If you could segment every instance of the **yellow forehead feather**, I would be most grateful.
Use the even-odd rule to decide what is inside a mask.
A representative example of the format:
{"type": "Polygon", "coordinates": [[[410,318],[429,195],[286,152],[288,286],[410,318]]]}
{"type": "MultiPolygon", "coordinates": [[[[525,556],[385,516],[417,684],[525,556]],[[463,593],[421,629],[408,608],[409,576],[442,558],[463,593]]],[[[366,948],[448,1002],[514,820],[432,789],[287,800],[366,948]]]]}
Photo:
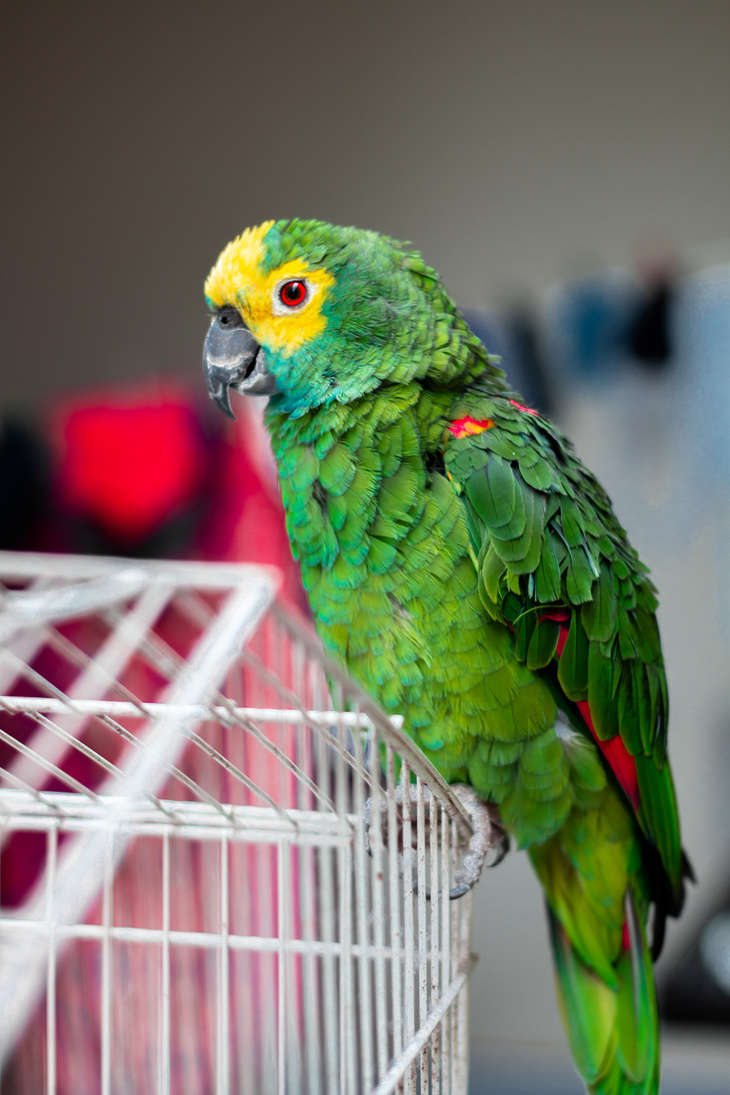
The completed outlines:
{"type": "Polygon", "coordinates": [[[247,230],[225,247],[209,275],[205,287],[206,296],[217,309],[227,305],[238,308],[257,340],[265,347],[288,354],[321,333],[327,323],[321,309],[327,289],[334,284],[334,277],[323,268],[311,269],[303,258],[293,258],[266,274],[262,269],[265,253],[264,238],[275,222],[268,221],[258,226],[247,230]],[[312,294],[304,307],[290,314],[276,315],[272,309],[277,287],[283,280],[306,278],[312,294]]]}

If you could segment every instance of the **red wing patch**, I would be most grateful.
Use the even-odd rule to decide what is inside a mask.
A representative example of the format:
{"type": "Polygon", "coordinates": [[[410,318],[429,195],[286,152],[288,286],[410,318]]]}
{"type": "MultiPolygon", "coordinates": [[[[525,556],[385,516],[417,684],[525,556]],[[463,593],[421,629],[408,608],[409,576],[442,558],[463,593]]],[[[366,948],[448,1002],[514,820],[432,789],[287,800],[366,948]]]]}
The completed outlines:
{"type": "MultiPolygon", "coordinates": [[[[607,740],[601,740],[596,733],[588,702],[584,700],[576,703],[587,726],[610,768],[635,809],[639,811],[640,799],[635,762],[619,734],[607,740]]],[[[561,656],[567,639],[569,627],[564,621],[568,618],[566,613],[554,611],[544,614],[541,618],[555,619],[561,621],[560,634],[557,646],[557,656],[561,656]]]]}
{"type": "Polygon", "coordinates": [[[587,701],[579,701],[577,705],[591,733],[622,788],[630,799],[636,811],[639,810],[640,800],[635,762],[619,735],[607,740],[600,740],[595,731],[592,719],[587,701]]]}
{"type": "Polygon", "coordinates": [[[522,412],[535,416],[539,416],[539,412],[533,409],[527,407],[512,399],[508,401],[515,407],[522,412]]]}
{"type": "Polygon", "coordinates": [[[461,438],[473,435],[477,435],[493,427],[494,423],[492,419],[478,420],[468,416],[451,422],[448,426],[448,428],[455,438],[461,438]]]}

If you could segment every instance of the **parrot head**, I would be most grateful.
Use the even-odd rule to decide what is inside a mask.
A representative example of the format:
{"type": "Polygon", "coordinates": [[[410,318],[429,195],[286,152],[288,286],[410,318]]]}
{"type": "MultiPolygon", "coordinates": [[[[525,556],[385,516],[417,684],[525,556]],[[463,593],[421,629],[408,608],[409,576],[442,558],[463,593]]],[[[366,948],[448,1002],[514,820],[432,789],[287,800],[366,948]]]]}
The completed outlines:
{"type": "Polygon", "coordinates": [[[281,409],[296,417],[321,404],[352,402],[385,382],[403,384],[429,373],[429,380],[447,382],[464,373],[463,360],[457,365],[452,354],[425,352],[430,348],[444,348],[454,340],[473,343],[483,370],[487,357],[446,294],[435,272],[425,265],[418,254],[377,233],[312,221],[291,220],[266,223],[245,231],[224,249],[206,280],[205,293],[214,316],[205,342],[204,367],[209,395],[232,418],[229,389],[245,394],[277,396],[281,409]]]}

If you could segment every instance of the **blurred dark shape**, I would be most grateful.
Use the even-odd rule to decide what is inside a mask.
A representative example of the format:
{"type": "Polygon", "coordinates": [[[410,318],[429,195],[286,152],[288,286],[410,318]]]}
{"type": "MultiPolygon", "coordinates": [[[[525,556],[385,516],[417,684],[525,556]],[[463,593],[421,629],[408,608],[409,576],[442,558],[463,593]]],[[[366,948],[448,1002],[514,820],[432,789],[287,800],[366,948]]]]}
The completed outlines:
{"type": "Polygon", "coordinates": [[[636,261],[636,274],[639,284],[635,312],[627,333],[628,347],[635,361],[648,369],[660,370],[670,364],[675,355],[673,340],[673,325],[680,271],[680,263],[673,250],[661,241],[651,240],[643,244],[636,261]]]}
{"type": "Polygon", "coordinates": [[[498,356],[511,386],[522,395],[527,405],[546,415],[555,414],[555,405],[538,331],[537,319],[527,305],[519,305],[508,311],[498,319],[480,310],[468,309],[463,313],[471,331],[480,339],[489,352],[498,356]]]}
{"type": "Polygon", "coordinates": [[[680,280],[678,263],[668,252],[654,251],[637,263],[635,274],[625,270],[606,270],[564,280],[554,287],[548,295],[545,319],[546,358],[556,374],[564,373],[566,381],[612,382],[622,373],[636,368],[656,375],[669,371],[679,356],[676,333],[678,312],[682,297],[683,284],[680,280]]]}
{"type": "Polygon", "coordinates": [[[526,306],[518,306],[509,312],[505,319],[508,337],[513,347],[522,372],[526,388],[523,392],[529,405],[548,417],[555,413],[555,406],[548,379],[548,371],[543,352],[536,317],[526,306]]]}
{"type": "Polygon", "coordinates": [[[664,281],[655,285],[647,291],[646,297],[641,301],[628,333],[628,343],[632,354],[637,362],[649,368],[658,370],[664,368],[671,360],[673,352],[670,322],[674,300],[673,282],[664,281]]]}
{"type": "Polygon", "coordinates": [[[566,371],[571,376],[590,381],[604,381],[613,379],[628,354],[627,335],[637,309],[637,291],[634,279],[627,274],[612,272],[599,272],[591,275],[569,279],[556,286],[550,295],[547,316],[548,339],[551,349],[550,358],[558,369],[566,371]]]}
{"type": "Polygon", "coordinates": [[[19,550],[28,546],[46,508],[48,496],[48,455],[39,435],[29,423],[21,418],[8,414],[0,426],[0,550],[19,550]]]}
{"type": "Polygon", "coordinates": [[[684,1024],[705,1024],[730,1025],[730,890],[723,900],[706,920],[691,947],[664,982],[660,991],[660,1006],[663,1017],[668,1021],[684,1024]]]}
{"type": "Polygon", "coordinates": [[[588,282],[580,286],[576,287],[572,301],[576,356],[575,362],[579,369],[588,372],[593,372],[598,370],[610,351],[617,343],[617,330],[618,326],[610,297],[604,294],[597,285],[588,282]]]}

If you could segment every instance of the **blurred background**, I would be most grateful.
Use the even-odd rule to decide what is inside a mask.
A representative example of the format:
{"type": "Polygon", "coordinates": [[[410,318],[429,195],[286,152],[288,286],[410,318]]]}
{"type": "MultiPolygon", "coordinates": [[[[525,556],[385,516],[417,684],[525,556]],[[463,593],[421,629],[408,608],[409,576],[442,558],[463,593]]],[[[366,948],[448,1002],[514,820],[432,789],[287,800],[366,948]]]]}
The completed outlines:
{"type": "MultiPolygon", "coordinates": [[[[256,417],[238,401],[239,425],[229,427],[207,407],[199,364],[207,320],[201,283],[222,246],[245,227],[272,217],[312,217],[375,229],[414,243],[434,267],[528,401],[556,417],[604,484],[657,584],[672,706],[670,745],[687,846],[699,878],[681,922],[672,925],[658,972],[668,1024],[665,1069],[667,1095],[727,1092],[730,1073],[730,519],[730,6],[723,0],[663,0],[468,2],[277,3],[39,3],[5,6],[1,44],[3,252],[0,459],[1,547],[274,560],[289,570],[288,597],[300,596],[283,541],[276,493],[256,417]]],[[[472,1092],[577,1092],[554,1001],[541,897],[524,857],[513,855],[478,887],[475,943],[482,958],[472,983],[472,1092]]]]}

